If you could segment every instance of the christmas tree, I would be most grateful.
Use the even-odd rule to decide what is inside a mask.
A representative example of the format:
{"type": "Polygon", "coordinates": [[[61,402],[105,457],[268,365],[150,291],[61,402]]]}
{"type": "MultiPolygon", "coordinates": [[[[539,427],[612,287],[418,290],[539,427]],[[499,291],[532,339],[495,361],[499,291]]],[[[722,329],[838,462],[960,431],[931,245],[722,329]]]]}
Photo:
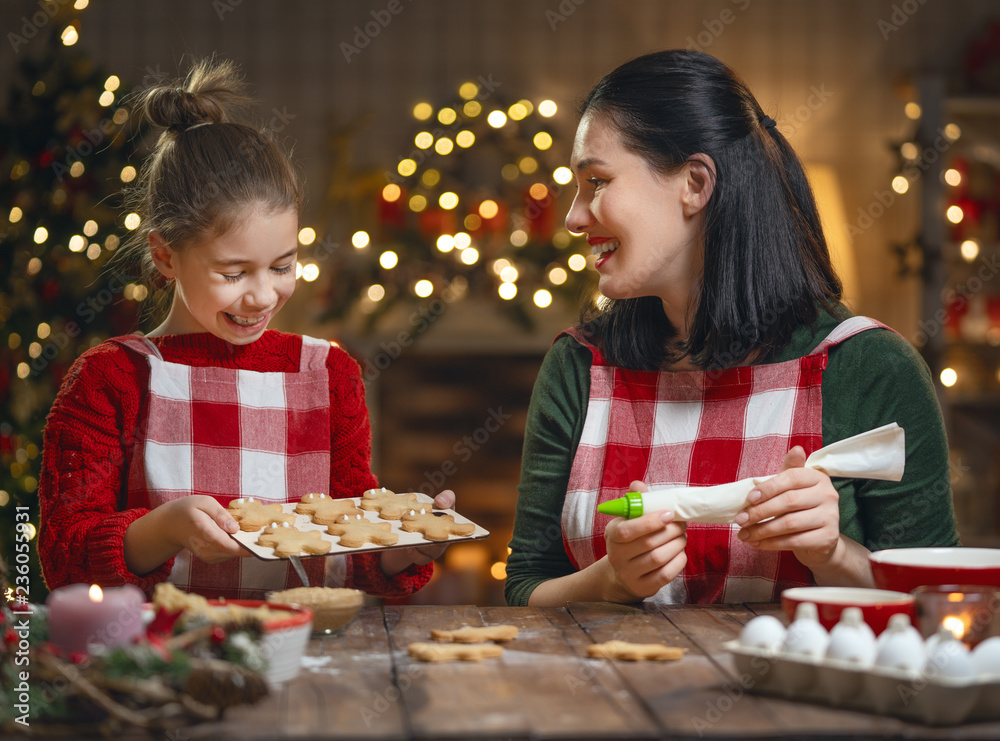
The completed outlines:
{"type": "MultiPolygon", "coordinates": [[[[0,519],[0,546],[8,564],[15,564],[15,537],[36,539],[38,518],[37,494],[44,423],[62,379],[77,355],[108,337],[133,331],[144,292],[126,275],[104,269],[126,228],[137,226],[119,213],[121,185],[137,175],[126,159],[136,152],[139,129],[129,125],[129,113],[121,104],[125,92],[120,78],[99,69],[75,44],[79,33],[79,12],[72,6],[61,6],[59,13],[17,50],[20,58],[5,94],[7,103],[0,117],[0,201],[8,211],[0,214],[0,506],[9,515],[0,519]],[[15,513],[28,513],[29,524],[15,535],[15,513]]],[[[44,585],[33,554],[28,597],[32,602],[44,602],[44,585]]]]}

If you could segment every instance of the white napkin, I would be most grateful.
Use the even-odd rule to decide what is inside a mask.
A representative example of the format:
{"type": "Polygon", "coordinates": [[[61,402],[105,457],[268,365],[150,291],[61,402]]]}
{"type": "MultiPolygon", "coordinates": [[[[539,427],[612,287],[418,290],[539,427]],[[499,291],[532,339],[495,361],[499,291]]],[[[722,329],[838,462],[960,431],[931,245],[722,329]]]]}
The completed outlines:
{"type": "MultiPolygon", "coordinates": [[[[905,431],[895,422],[833,443],[815,451],[807,458],[805,466],[822,471],[831,476],[898,481],[902,478],[905,465],[905,431]]],[[[734,483],[712,486],[670,487],[654,489],[643,494],[643,513],[667,509],[674,511],[676,521],[688,521],[719,524],[733,522],[737,514],[747,506],[747,496],[754,487],[772,477],[772,475],[742,479],[734,483]]]]}

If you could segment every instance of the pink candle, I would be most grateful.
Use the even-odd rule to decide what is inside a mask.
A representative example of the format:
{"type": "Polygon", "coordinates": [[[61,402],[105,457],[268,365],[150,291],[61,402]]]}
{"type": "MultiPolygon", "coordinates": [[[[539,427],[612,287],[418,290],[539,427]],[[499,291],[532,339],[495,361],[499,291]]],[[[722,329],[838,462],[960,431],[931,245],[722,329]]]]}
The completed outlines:
{"type": "Polygon", "coordinates": [[[103,589],[97,585],[73,584],[55,590],[50,593],[46,601],[49,611],[50,641],[67,652],[86,652],[89,645],[114,646],[126,644],[144,631],[142,609],[144,602],[144,593],[133,585],[103,589]]]}

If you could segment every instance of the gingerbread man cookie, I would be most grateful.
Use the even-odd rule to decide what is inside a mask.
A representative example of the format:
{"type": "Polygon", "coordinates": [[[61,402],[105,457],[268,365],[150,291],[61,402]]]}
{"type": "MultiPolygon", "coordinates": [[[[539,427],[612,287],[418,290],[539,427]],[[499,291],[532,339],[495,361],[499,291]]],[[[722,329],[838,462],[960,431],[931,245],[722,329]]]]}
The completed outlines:
{"type": "Polygon", "coordinates": [[[381,519],[392,520],[398,520],[404,512],[418,505],[419,501],[415,493],[398,494],[384,488],[379,489],[371,489],[364,492],[360,504],[361,509],[378,511],[381,519]]]}
{"type": "Polygon", "coordinates": [[[475,531],[475,525],[471,523],[457,524],[453,516],[444,514],[436,515],[424,508],[417,510],[412,509],[402,516],[401,529],[407,532],[417,532],[422,534],[425,539],[433,541],[447,541],[452,535],[461,536],[471,536],[475,531]]]}
{"type": "Polygon", "coordinates": [[[471,645],[420,642],[409,644],[408,649],[410,656],[425,662],[437,662],[458,660],[467,661],[479,661],[486,658],[495,658],[501,656],[504,650],[501,646],[493,644],[481,644],[471,645]]]}
{"type": "Polygon", "coordinates": [[[398,542],[399,534],[391,532],[391,525],[387,522],[371,522],[359,514],[352,518],[346,515],[336,523],[328,526],[327,531],[332,535],[340,536],[339,545],[350,548],[358,548],[369,542],[382,546],[389,546],[394,545],[398,542]]]}
{"type": "Polygon", "coordinates": [[[300,514],[310,515],[313,523],[324,525],[331,525],[341,520],[343,515],[349,515],[362,514],[353,499],[335,499],[327,497],[322,493],[311,493],[304,496],[296,506],[295,511],[300,514]]]}
{"type": "Polygon", "coordinates": [[[683,657],[685,649],[665,646],[660,644],[640,644],[617,640],[613,640],[605,643],[589,645],[587,649],[588,656],[592,658],[605,658],[632,661],[654,660],[659,661],[676,661],[683,657]]]}
{"type": "Polygon", "coordinates": [[[284,558],[293,555],[321,555],[329,552],[332,546],[330,542],[323,539],[319,531],[315,530],[307,531],[301,531],[287,523],[278,524],[273,522],[269,527],[265,528],[258,538],[257,544],[273,548],[276,556],[284,558]]]}
{"type": "Polygon", "coordinates": [[[258,531],[270,522],[287,523],[294,523],[294,515],[284,513],[281,503],[264,503],[250,497],[233,500],[229,503],[228,508],[230,514],[239,524],[240,530],[250,532],[258,531]]]}
{"type": "Polygon", "coordinates": [[[431,636],[434,641],[460,643],[475,643],[487,641],[500,642],[510,641],[517,637],[519,631],[517,627],[512,625],[491,625],[478,627],[466,626],[455,629],[431,629],[431,636]]]}

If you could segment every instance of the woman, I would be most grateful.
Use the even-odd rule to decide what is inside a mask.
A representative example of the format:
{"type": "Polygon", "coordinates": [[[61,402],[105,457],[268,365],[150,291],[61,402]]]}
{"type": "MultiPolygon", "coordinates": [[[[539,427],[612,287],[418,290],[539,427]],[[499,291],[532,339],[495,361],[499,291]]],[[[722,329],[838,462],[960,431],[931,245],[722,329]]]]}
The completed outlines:
{"type": "Polygon", "coordinates": [[[595,255],[603,303],[555,341],[542,366],[531,400],[505,596],[511,604],[556,605],[575,600],[683,602],[774,601],[785,587],[809,584],[872,586],[868,552],[896,546],[955,545],[958,540],[951,500],[945,432],[927,367],[906,340],[872,319],[853,317],[843,304],[813,198],[798,157],[746,87],[726,65],[701,52],[665,51],[633,59],[604,78],[585,99],[571,160],[579,188],[566,220],[569,230],[586,233],[595,255]],[[652,512],[630,521],[597,514],[596,504],[648,486],[721,484],[777,472],[753,492],[732,526],[674,522],[672,512],[652,512]],[[803,466],[807,454],[829,443],[895,421],[906,430],[906,472],[901,482],[839,479],[803,466]]]}

